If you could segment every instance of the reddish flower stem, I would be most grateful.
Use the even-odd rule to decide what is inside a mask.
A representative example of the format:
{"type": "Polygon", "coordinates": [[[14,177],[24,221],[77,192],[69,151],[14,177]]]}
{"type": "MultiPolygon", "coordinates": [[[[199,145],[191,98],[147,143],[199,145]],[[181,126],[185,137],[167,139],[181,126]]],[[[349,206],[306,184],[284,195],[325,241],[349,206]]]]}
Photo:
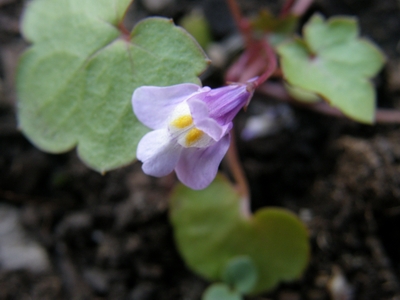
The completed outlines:
{"type": "Polygon", "coordinates": [[[313,2],[313,0],[297,0],[296,3],[293,4],[291,8],[291,12],[293,15],[300,16],[304,15],[305,11],[306,12],[313,2]]]}
{"type": "MultiPolygon", "coordinates": [[[[253,87],[256,88],[268,79],[273,74],[277,67],[277,61],[275,52],[266,40],[261,40],[255,39],[252,35],[250,23],[242,16],[241,12],[236,0],[226,0],[236,23],[246,43],[246,50],[239,59],[239,61],[230,68],[227,73],[227,81],[246,81],[256,76],[260,75],[254,83],[253,81],[253,87]],[[268,62],[264,65],[263,61],[268,62]],[[258,72],[262,72],[261,76],[258,72]],[[265,70],[260,70],[261,67],[265,70]]],[[[289,3],[289,10],[292,4],[289,3]]],[[[294,1],[295,0],[290,0],[287,2],[294,1]]]]}
{"type": "Polygon", "coordinates": [[[296,0],[287,0],[284,4],[281,11],[279,16],[282,18],[286,16],[291,12],[291,8],[292,8],[296,0]]]}
{"type": "MultiPolygon", "coordinates": [[[[248,83],[248,89],[252,91],[263,83],[273,74],[277,67],[277,59],[274,51],[267,41],[263,40],[256,40],[252,35],[250,23],[243,17],[236,0],[226,0],[229,6],[235,21],[245,41],[246,49],[239,59],[226,74],[227,81],[246,81],[256,76],[260,75],[254,82],[248,83]],[[260,71],[263,74],[259,75],[260,71]]],[[[241,197],[241,209],[242,215],[246,218],[252,217],[250,202],[250,194],[247,180],[241,163],[239,159],[234,133],[232,129],[230,147],[227,153],[226,158],[231,172],[236,182],[238,192],[241,197]]]]}
{"type": "Polygon", "coordinates": [[[265,51],[265,59],[269,62],[267,67],[263,73],[259,76],[255,82],[255,88],[256,88],[262,84],[274,73],[277,68],[277,60],[275,52],[272,47],[271,47],[267,41],[263,40],[262,42],[264,51],[265,51]]]}
{"type": "Polygon", "coordinates": [[[279,16],[283,18],[290,14],[297,16],[302,16],[307,10],[313,2],[313,0],[287,0],[283,6],[279,16]]]}
{"type": "Polygon", "coordinates": [[[226,82],[246,82],[251,79],[258,76],[258,77],[252,84],[252,88],[254,89],[268,79],[275,71],[277,67],[277,59],[274,51],[267,41],[263,40],[255,40],[251,44],[234,64],[229,69],[226,73],[226,82]]]}
{"type": "Polygon", "coordinates": [[[250,194],[247,180],[243,169],[239,159],[234,131],[232,129],[231,134],[231,141],[230,146],[226,155],[226,160],[232,175],[236,183],[236,187],[237,191],[241,197],[241,205],[240,209],[243,215],[247,218],[251,217],[252,213],[251,214],[250,199],[250,194]]]}
{"type": "Polygon", "coordinates": [[[253,40],[252,36],[250,23],[242,16],[241,11],[236,1],[237,0],[227,0],[227,3],[229,7],[236,24],[241,34],[244,39],[247,46],[249,46],[253,40]]]}

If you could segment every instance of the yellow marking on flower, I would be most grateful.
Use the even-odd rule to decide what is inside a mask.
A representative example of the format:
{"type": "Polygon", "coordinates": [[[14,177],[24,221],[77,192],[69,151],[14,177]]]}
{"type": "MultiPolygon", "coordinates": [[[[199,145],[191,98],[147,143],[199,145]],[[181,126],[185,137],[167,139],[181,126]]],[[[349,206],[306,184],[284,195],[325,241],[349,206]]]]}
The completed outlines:
{"type": "Polygon", "coordinates": [[[199,140],[204,134],[204,132],[203,131],[196,128],[193,128],[189,130],[186,136],[186,142],[187,146],[189,146],[193,144],[199,140]]]}
{"type": "Polygon", "coordinates": [[[177,118],[171,122],[171,125],[180,129],[186,128],[187,127],[191,125],[192,125],[193,121],[192,117],[189,115],[184,115],[182,116],[177,118]]]}

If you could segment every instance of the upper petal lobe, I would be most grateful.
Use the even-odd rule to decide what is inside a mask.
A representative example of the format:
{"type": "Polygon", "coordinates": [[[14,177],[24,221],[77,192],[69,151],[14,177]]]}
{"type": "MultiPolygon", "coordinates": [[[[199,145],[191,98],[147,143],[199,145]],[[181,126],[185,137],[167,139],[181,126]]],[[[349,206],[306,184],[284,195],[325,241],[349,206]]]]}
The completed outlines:
{"type": "Polygon", "coordinates": [[[215,120],[209,116],[209,111],[206,103],[196,97],[193,97],[189,99],[188,98],[187,103],[190,109],[195,124],[197,128],[203,131],[211,137],[216,141],[218,141],[225,135],[227,131],[231,129],[231,123],[222,126],[215,120]]]}
{"type": "Polygon", "coordinates": [[[201,87],[195,84],[186,83],[166,87],[144,86],[137,88],[134,92],[132,98],[132,103],[134,112],[137,117],[143,124],[152,129],[159,129],[165,126],[166,121],[176,106],[186,100],[188,97],[202,89],[201,87]]]}

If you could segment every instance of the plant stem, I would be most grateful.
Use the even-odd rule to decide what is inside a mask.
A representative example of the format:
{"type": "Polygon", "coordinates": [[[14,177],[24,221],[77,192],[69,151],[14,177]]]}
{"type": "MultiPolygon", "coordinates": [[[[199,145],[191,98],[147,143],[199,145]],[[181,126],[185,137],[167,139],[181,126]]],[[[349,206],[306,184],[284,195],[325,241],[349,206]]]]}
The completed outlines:
{"type": "Polygon", "coordinates": [[[273,49],[268,42],[264,40],[263,42],[262,40],[263,46],[264,51],[265,49],[265,59],[269,62],[267,67],[265,71],[259,76],[255,82],[255,87],[257,87],[264,83],[275,71],[277,67],[277,60],[276,55],[273,49]]]}
{"type": "MultiPolygon", "coordinates": [[[[282,85],[278,83],[267,82],[258,87],[257,91],[265,95],[273,97],[282,101],[288,102],[294,105],[312,110],[323,114],[340,118],[348,118],[339,109],[335,108],[324,102],[310,103],[309,104],[300,102],[295,100],[290,96],[282,85]]],[[[376,109],[375,123],[386,124],[390,123],[399,124],[400,122],[400,111],[391,109],[376,109]]]]}
{"type": "Polygon", "coordinates": [[[302,16],[307,10],[311,5],[313,2],[313,0],[297,0],[296,3],[293,4],[291,8],[291,13],[294,15],[298,16],[302,16]]]}
{"type": "Polygon", "coordinates": [[[239,159],[234,131],[232,129],[231,134],[231,141],[230,146],[227,153],[226,158],[229,168],[236,183],[236,187],[238,192],[241,197],[241,211],[243,215],[247,218],[251,217],[252,213],[251,214],[250,201],[250,194],[247,180],[243,169],[239,159]]]}
{"type": "Polygon", "coordinates": [[[124,40],[129,41],[130,41],[130,33],[128,29],[127,29],[123,23],[123,22],[122,20],[119,24],[118,22],[118,28],[121,34],[121,36],[124,40]]]}
{"type": "Polygon", "coordinates": [[[279,16],[283,18],[287,16],[291,11],[291,9],[293,6],[296,0],[287,0],[284,4],[281,11],[279,16]]]}
{"type": "Polygon", "coordinates": [[[376,114],[376,120],[375,118],[376,123],[384,124],[385,123],[400,123],[400,111],[396,110],[388,109],[377,109],[376,114]]]}
{"type": "Polygon", "coordinates": [[[251,28],[249,23],[242,15],[239,7],[236,1],[237,0],[226,0],[231,12],[237,26],[247,46],[251,44],[252,39],[251,28]]]}
{"type": "Polygon", "coordinates": [[[266,40],[252,40],[251,43],[240,57],[227,71],[225,81],[228,82],[246,82],[257,77],[256,79],[249,83],[250,90],[253,90],[264,82],[273,74],[274,74],[277,68],[277,58],[273,49],[266,40]]]}
{"type": "Polygon", "coordinates": [[[124,21],[126,17],[129,10],[133,4],[133,2],[132,0],[126,9],[122,17],[119,21],[117,25],[117,27],[121,33],[122,38],[127,41],[130,41],[130,32],[125,26],[124,21]]]}

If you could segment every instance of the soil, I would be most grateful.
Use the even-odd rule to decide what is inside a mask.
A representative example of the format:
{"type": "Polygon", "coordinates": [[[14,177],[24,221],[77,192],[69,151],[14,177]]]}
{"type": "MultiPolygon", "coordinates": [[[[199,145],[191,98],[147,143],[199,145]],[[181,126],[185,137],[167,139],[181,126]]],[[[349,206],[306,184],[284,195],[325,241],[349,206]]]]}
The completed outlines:
{"type": "MultiPolygon", "coordinates": [[[[168,193],[176,181],[173,176],[157,179],[142,174],[140,162],[102,175],[87,168],[79,159],[74,151],[59,155],[46,154],[35,148],[17,128],[16,115],[15,72],[19,55],[27,46],[21,36],[18,25],[23,7],[23,0],[0,0],[0,282],[0,299],[67,299],[198,300],[208,283],[187,269],[175,247],[172,229],[168,221],[168,193]]],[[[267,206],[285,207],[298,214],[309,230],[312,249],[310,264],[303,276],[296,281],[282,284],[273,291],[248,300],[400,299],[400,125],[386,125],[368,126],[311,112],[256,95],[248,112],[240,114],[237,121],[238,134],[258,106],[270,113],[274,125],[267,136],[238,142],[241,158],[251,186],[253,210],[267,206]]],[[[378,92],[379,107],[400,108],[400,3],[393,0],[317,0],[310,11],[320,11],[326,15],[349,14],[359,16],[362,34],[377,42],[387,56],[387,65],[375,81],[378,92]]],[[[194,7],[203,6],[212,28],[215,39],[221,41],[236,32],[231,18],[218,18],[227,13],[223,1],[191,1],[175,0],[158,12],[149,11],[144,0],[135,2],[132,20],[155,13],[179,19],[194,7]]],[[[272,9],[278,9],[277,1],[244,1],[239,1],[247,14],[253,13],[270,2],[272,9]]],[[[216,86],[222,82],[222,70],[214,69],[205,80],[205,84],[216,86]]]]}

